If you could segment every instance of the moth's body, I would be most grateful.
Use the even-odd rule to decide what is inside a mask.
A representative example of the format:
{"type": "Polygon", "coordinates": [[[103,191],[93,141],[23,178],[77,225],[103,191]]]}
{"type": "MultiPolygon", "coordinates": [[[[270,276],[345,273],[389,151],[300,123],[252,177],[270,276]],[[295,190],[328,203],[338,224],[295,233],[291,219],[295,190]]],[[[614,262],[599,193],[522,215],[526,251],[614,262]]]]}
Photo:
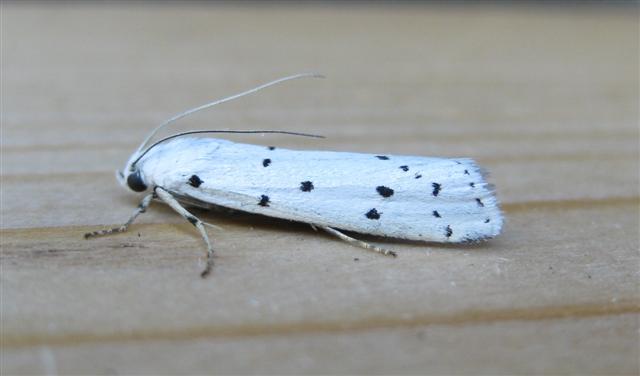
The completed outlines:
{"type": "Polygon", "coordinates": [[[322,151],[302,151],[230,142],[222,139],[183,137],[164,142],[153,149],[136,164],[145,183],[151,187],[159,186],[171,193],[180,201],[205,208],[211,204],[246,212],[380,236],[412,240],[443,242],[460,242],[481,240],[493,237],[501,231],[502,219],[492,188],[486,183],[482,173],[472,160],[322,151]]]}
{"type": "Polygon", "coordinates": [[[464,242],[484,240],[499,235],[503,220],[492,187],[486,183],[482,172],[471,159],[453,159],[321,151],[301,151],[238,143],[219,139],[185,137],[197,133],[279,133],[316,137],[312,135],[280,131],[191,131],[172,135],[151,144],[153,136],[165,126],[187,115],[254,92],[281,82],[304,77],[319,77],[313,74],[300,74],[279,79],[238,94],[178,114],[156,128],[130,157],[123,170],[116,173],[120,184],[134,192],[147,192],[127,222],[119,227],[85,234],[86,238],[126,231],[136,218],[147,209],[154,197],[164,202],[198,229],[207,247],[207,264],[201,276],[209,275],[213,264],[214,250],[202,222],[183,206],[220,207],[307,223],[354,245],[386,255],[395,256],[394,252],[350,237],[337,229],[394,238],[438,242],[464,242]]]}

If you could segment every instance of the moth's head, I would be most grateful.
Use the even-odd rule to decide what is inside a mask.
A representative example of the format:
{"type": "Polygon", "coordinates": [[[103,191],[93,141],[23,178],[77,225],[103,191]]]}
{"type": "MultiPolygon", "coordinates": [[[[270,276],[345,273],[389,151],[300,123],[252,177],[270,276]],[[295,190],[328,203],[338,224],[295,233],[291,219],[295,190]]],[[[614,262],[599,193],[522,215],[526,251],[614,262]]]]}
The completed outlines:
{"type": "Polygon", "coordinates": [[[131,157],[124,169],[116,171],[116,177],[121,186],[130,189],[135,192],[142,192],[147,191],[148,187],[142,174],[140,170],[136,165],[131,162],[135,160],[135,158],[131,157]]]}
{"type": "Polygon", "coordinates": [[[148,186],[139,170],[135,169],[137,170],[131,171],[127,171],[127,174],[123,173],[123,171],[119,170],[116,171],[116,177],[121,186],[130,189],[135,192],[143,192],[147,190],[148,186]]]}

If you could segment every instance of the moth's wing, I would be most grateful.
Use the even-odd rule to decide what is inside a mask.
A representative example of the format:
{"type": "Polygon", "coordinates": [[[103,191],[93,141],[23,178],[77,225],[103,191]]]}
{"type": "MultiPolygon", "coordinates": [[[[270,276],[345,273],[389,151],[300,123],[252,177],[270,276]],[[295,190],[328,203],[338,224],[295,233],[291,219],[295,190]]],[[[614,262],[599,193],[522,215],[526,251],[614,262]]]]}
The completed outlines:
{"type": "Polygon", "coordinates": [[[196,201],[214,204],[238,210],[369,234],[406,239],[445,242],[475,241],[492,237],[501,232],[502,218],[492,187],[487,184],[483,173],[472,160],[314,151],[298,151],[243,144],[225,143],[204,158],[187,157],[179,163],[177,168],[165,172],[165,187],[179,195],[196,201]],[[203,182],[195,188],[188,180],[194,174],[203,182]]]}

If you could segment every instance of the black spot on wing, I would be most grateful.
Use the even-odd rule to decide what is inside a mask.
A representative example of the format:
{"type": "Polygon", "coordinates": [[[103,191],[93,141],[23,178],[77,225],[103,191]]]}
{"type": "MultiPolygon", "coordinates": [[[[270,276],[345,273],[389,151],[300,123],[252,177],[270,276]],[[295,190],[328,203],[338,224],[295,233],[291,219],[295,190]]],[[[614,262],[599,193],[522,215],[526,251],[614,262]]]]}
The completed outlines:
{"type": "Polygon", "coordinates": [[[476,198],[477,205],[480,207],[484,207],[484,203],[482,202],[480,198],[476,198]]]}
{"type": "Polygon", "coordinates": [[[467,169],[465,169],[464,172],[465,175],[470,175],[467,169]]]}
{"type": "Polygon", "coordinates": [[[387,198],[393,195],[394,194],[394,190],[388,187],[384,186],[378,186],[376,189],[377,192],[382,196],[386,198],[387,198]]]}
{"type": "Polygon", "coordinates": [[[441,218],[441,216],[437,210],[434,210],[432,213],[433,216],[437,218],[441,218]]]}
{"type": "Polygon", "coordinates": [[[310,181],[304,181],[300,183],[300,190],[304,192],[309,192],[314,189],[314,186],[312,182],[310,181]]]}
{"type": "Polygon", "coordinates": [[[470,187],[474,188],[475,187],[475,183],[474,182],[470,182],[469,185],[470,187]]]}
{"type": "Polygon", "coordinates": [[[196,188],[198,188],[203,182],[197,175],[193,175],[189,178],[188,183],[188,184],[196,188]]]}
{"type": "Polygon", "coordinates": [[[196,226],[198,222],[198,219],[196,217],[189,215],[188,217],[187,215],[187,220],[194,226],[196,226]]]}
{"type": "Polygon", "coordinates": [[[422,175],[417,173],[415,175],[415,179],[419,179],[422,178],[422,175]]]}
{"type": "Polygon", "coordinates": [[[441,184],[437,183],[433,182],[435,183],[432,183],[433,190],[432,193],[434,197],[437,197],[440,192],[442,188],[441,184]]]}
{"type": "Polygon", "coordinates": [[[486,219],[485,219],[484,223],[489,223],[490,221],[490,219],[488,218],[486,219]]]}
{"type": "Polygon", "coordinates": [[[267,158],[268,159],[264,159],[262,163],[264,168],[265,167],[266,167],[270,165],[271,163],[271,159],[267,158]]]}
{"type": "Polygon", "coordinates": [[[380,213],[374,208],[371,209],[364,215],[368,218],[372,220],[376,220],[380,218],[381,213],[380,213]]]}
{"type": "Polygon", "coordinates": [[[410,169],[409,168],[407,165],[402,165],[404,166],[400,166],[399,168],[406,172],[410,169]]]}
{"type": "Polygon", "coordinates": [[[274,150],[277,148],[274,146],[268,146],[268,150],[274,150]]]}
{"type": "Polygon", "coordinates": [[[266,195],[261,195],[260,200],[258,203],[258,205],[265,207],[268,207],[269,205],[270,200],[268,196],[266,195]]]}
{"type": "Polygon", "coordinates": [[[387,156],[382,155],[378,155],[375,157],[381,160],[389,160],[389,157],[387,156]]]}

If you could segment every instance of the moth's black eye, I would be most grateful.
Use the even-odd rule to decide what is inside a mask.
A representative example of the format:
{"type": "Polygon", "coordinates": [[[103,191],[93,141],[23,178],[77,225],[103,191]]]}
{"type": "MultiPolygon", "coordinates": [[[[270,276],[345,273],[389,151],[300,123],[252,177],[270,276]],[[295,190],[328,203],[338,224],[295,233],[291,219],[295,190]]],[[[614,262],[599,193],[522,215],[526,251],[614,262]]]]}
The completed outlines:
{"type": "Polygon", "coordinates": [[[136,171],[132,173],[127,177],[127,184],[129,188],[136,192],[142,192],[146,190],[147,186],[144,182],[140,174],[140,171],[136,171]]]}

